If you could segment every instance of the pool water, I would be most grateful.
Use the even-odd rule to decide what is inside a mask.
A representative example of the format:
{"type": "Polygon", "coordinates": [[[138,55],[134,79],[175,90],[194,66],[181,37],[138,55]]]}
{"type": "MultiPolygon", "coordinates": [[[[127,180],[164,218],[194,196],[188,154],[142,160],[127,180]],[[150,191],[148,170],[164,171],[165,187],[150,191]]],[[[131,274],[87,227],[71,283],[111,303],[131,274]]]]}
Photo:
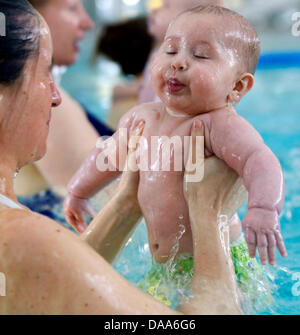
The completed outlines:
{"type": "MultiPolygon", "coordinates": [[[[259,70],[256,75],[256,80],[254,88],[243,100],[237,108],[239,114],[245,118],[260,132],[266,143],[280,160],[284,171],[286,187],[285,203],[281,218],[282,233],[287,247],[288,257],[284,259],[277,252],[277,265],[273,267],[267,266],[266,270],[272,283],[275,302],[263,310],[254,310],[254,314],[300,314],[300,285],[297,290],[297,272],[300,278],[300,155],[300,124],[299,120],[300,114],[299,102],[300,88],[300,67],[284,69],[259,70]]],[[[124,249],[118,260],[114,264],[115,268],[131,282],[138,283],[146,272],[151,266],[152,262],[147,241],[147,233],[144,221],[136,230],[124,249]]],[[[247,208],[245,204],[239,211],[241,218],[245,215],[247,208]]]]}

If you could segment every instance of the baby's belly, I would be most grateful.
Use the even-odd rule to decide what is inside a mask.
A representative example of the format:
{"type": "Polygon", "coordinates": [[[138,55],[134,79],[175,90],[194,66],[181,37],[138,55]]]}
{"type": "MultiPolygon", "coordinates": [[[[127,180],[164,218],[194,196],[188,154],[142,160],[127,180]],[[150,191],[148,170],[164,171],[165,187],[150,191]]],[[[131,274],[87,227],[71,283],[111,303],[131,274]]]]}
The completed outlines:
{"type": "Polygon", "coordinates": [[[183,253],[188,253],[192,254],[193,250],[192,243],[192,238],[189,220],[188,208],[185,201],[183,191],[183,172],[140,172],[140,181],[138,195],[139,202],[146,221],[148,231],[149,245],[153,257],[159,262],[165,262],[171,256],[183,253]]]}

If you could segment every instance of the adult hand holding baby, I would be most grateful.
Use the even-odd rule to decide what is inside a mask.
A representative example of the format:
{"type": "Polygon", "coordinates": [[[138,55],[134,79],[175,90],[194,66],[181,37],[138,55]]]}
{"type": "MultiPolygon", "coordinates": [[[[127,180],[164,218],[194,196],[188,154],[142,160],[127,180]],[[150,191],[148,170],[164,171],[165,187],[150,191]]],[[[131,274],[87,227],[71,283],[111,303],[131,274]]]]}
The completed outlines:
{"type": "Polygon", "coordinates": [[[113,261],[122,249],[142,216],[142,213],[137,199],[137,195],[139,180],[139,173],[136,167],[137,161],[136,152],[139,140],[144,128],[144,121],[140,121],[131,131],[128,149],[128,153],[123,173],[117,188],[111,198],[101,210],[80,237],[83,240],[93,247],[96,251],[110,263],[113,261]]]}

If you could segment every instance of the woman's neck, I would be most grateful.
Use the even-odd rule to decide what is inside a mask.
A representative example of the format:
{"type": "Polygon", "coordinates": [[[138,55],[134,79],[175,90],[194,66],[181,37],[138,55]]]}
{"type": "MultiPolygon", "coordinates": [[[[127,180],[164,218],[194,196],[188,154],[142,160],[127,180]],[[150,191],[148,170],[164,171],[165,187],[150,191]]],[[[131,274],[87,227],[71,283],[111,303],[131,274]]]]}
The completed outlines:
{"type": "Polygon", "coordinates": [[[6,163],[2,162],[0,164],[0,193],[5,196],[15,201],[17,200],[14,190],[14,184],[13,179],[16,174],[16,167],[12,167],[14,166],[10,164],[4,164],[6,163]]]}

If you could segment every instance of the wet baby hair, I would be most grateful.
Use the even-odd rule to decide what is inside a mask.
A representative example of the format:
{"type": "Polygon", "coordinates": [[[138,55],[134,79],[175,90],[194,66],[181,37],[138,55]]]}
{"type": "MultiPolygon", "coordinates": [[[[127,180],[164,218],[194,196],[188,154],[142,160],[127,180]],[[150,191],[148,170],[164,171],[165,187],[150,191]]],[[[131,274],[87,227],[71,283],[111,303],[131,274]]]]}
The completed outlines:
{"type": "Polygon", "coordinates": [[[5,16],[6,27],[5,36],[0,36],[0,84],[8,85],[14,83],[17,79],[21,77],[26,63],[29,58],[37,54],[39,49],[40,25],[40,19],[37,13],[28,2],[27,0],[0,0],[0,10],[5,16]]]}
{"type": "Polygon", "coordinates": [[[178,17],[187,13],[198,14],[204,14],[213,15],[217,16],[222,17],[227,20],[224,34],[226,41],[225,43],[231,48],[237,48],[239,55],[243,61],[242,68],[241,70],[254,74],[259,60],[260,54],[260,43],[258,35],[254,28],[246,18],[239,14],[227,8],[213,5],[207,6],[198,6],[187,10],[177,16],[178,17]]]}

